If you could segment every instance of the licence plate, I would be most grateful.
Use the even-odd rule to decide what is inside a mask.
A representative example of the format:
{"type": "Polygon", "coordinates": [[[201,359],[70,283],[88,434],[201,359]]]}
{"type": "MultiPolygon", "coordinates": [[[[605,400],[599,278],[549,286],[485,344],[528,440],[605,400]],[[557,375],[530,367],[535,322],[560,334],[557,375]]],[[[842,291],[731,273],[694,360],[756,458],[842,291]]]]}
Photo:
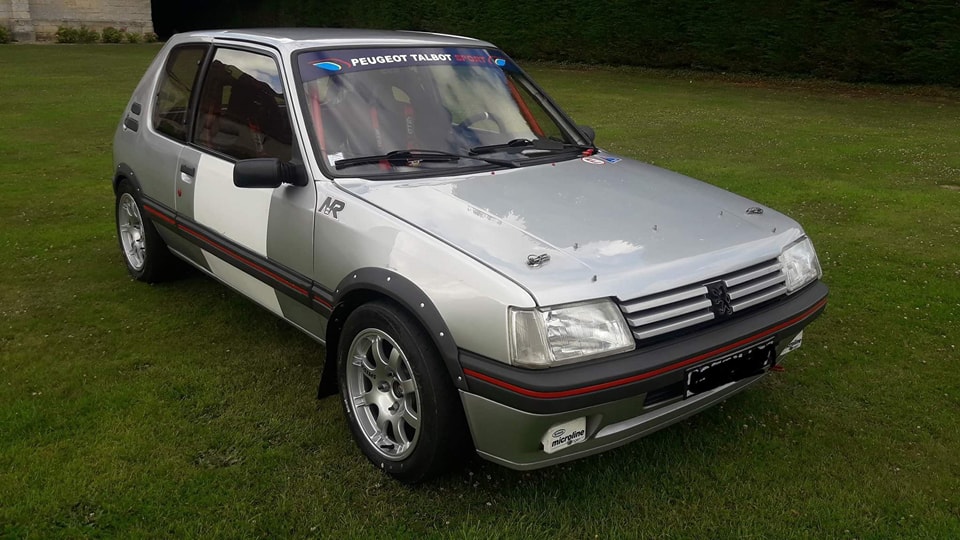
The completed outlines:
{"type": "Polygon", "coordinates": [[[686,370],[686,386],[685,397],[690,397],[700,393],[708,391],[723,385],[762,373],[772,366],[776,357],[775,341],[771,340],[686,370]]]}

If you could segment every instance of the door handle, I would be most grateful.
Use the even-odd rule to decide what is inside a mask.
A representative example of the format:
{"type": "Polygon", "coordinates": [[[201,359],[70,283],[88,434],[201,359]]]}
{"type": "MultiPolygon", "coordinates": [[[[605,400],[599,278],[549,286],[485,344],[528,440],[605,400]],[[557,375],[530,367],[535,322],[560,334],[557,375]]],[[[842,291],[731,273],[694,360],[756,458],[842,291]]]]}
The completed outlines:
{"type": "Polygon", "coordinates": [[[185,164],[181,164],[180,169],[180,181],[187,184],[192,184],[196,173],[196,167],[191,167],[185,164]]]}

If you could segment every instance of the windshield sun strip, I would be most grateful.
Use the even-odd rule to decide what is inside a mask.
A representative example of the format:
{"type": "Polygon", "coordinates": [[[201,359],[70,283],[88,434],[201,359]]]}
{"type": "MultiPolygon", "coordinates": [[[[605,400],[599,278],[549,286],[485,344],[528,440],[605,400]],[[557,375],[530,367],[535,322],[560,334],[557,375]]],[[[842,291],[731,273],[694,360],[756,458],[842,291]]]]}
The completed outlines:
{"type": "MultiPolygon", "coordinates": [[[[579,132],[571,130],[570,126],[574,124],[555,106],[512,60],[495,48],[483,47],[468,50],[478,51],[486,57],[493,58],[498,62],[497,66],[518,76],[518,82],[535,96],[538,106],[556,123],[564,136],[576,141],[580,139],[579,132]]],[[[519,167],[538,164],[556,160],[566,160],[568,151],[588,147],[586,145],[563,143],[570,148],[545,150],[541,149],[532,149],[519,161],[481,157],[469,154],[467,147],[461,147],[463,152],[455,153],[459,159],[449,159],[450,164],[464,158],[479,162],[474,166],[456,166],[456,171],[464,171],[469,169],[486,168],[490,165],[502,167],[519,167]]],[[[328,54],[334,49],[328,48],[319,48],[297,52],[294,58],[294,78],[297,84],[297,93],[309,125],[315,120],[308,103],[311,99],[305,85],[312,79],[304,76],[304,55],[322,53],[328,54]]],[[[308,132],[318,164],[326,176],[333,178],[354,176],[338,172],[343,168],[355,166],[352,164],[340,165],[338,161],[324,155],[319,149],[324,146],[318,138],[316,130],[311,127],[308,132]]],[[[396,170],[419,160],[411,159],[405,163],[400,163],[373,174],[378,178],[382,177],[435,176],[440,169],[428,167],[415,171],[402,171],[396,170]]],[[[449,160],[436,158],[424,158],[418,162],[444,164],[449,160]]],[[[358,47],[350,51],[366,53],[377,47],[358,47]]],[[[399,52],[408,51],[417,47],[397,47],[393,49],[399,52]]],[[[371,159],[363,164],[379,163],[384,160],[371,159]]],[[[426,48],[439,51],[446,49],[442,47],[431,48],[426,48]]],[[[346,159],[364,158],[368,156],[354,156],[346,159]]],[[[376,69],[382,69],[390,65],[380,65],[376,69]]],[[[493,66],[483,66],[493,70],[493,66]]]]}

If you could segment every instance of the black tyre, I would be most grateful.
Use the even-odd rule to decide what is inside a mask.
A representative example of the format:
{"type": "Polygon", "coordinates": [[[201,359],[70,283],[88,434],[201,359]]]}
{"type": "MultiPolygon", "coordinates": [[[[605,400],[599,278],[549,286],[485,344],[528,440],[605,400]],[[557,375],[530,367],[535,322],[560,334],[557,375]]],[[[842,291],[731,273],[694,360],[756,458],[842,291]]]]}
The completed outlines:
{"type": "Polygon", "coordinates": [[[123,179],[118,186],[115,207],[116,226],[118,241],[127,269],[131,276],[140,281],[151,283],[167,280],[175,276],[177,266],[175,258],[170,252],[151,221],[145,218],[142,202],[136,189],[129,180],[123,179]]]}
{"type": "Polygon", "coordinates": [[[338,376],[340,391],[349,425],[356,442],[366,456],[378,467],[405,483],[415,483],[436,477],[464,452],[466,427],[456,390],[430,338],[415,320],[392,303],[377,301],[358,307],[345,321],[338,352],[338,376]]]}

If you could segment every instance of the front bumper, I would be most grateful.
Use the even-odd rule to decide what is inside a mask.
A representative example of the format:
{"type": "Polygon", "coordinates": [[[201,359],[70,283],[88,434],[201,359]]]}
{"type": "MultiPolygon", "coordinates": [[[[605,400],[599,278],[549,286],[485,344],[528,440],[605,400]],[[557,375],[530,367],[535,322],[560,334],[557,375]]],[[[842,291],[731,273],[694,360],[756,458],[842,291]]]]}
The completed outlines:
{"type": "Polygon", "coordinates": [[[721,324],[603,360],[542,370],[531,370],[518,368],[461,351],[460,360],[467,382],[467,391],[461,390],[461,398],[478,453],[485,458],[511,468],[523,470],[539,468],[580,458],[619,446],[677,422],[735,394],[762,378],[765,373],[752,376],[685,398],[686,370],[769,341],[774,341],[778,362],[788,344],[825,308],[828,289],[823,283],[817,282],[794,295],[721,324]],[[586,440],[553,453],[545,453],[541,439],[552,427],[580,417],[586,418],[586,440]]]}

